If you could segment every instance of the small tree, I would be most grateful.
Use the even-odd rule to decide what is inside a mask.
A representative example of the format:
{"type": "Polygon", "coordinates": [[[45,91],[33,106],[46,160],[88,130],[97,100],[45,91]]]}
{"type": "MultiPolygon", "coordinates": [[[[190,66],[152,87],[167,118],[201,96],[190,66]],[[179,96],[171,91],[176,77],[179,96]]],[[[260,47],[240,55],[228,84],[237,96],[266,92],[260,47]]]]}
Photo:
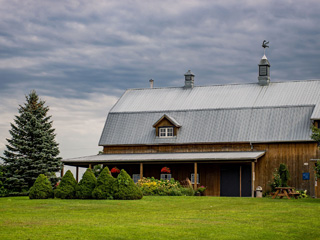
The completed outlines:
{"type": "MultiPolygon", "coordinates": [[[[312,132],[311,138],[316,141],[317,141],[319,147],[320,143],[320,129],[316,127],[313,124],[311,128],[312,132]]],[[[316,166],[315,164],[315,169],[317,177],[320,178],[320,161],[317,161],[316,166]]]]}
{"type": "Polygon", "coordinates": [[[47,177],[43,174],[40,174],[36,180],[34,184],[30,189],[29,194],[29,198],[32,199],[42,199],[53,198],[54,196],[53,190],[50,182],[47,177]]]}
{"type": "Polygon", "coordinates": [[[75,198],[75,195],[77,183],[73,175],[69,169],[64,176],[62,178],[60,183],[55,190],[55,197],[63,199],[71,199],[75,198]]]}
{"type": "Polygon", "coordinates": [[[127,173],[126,171],[122,169],[117,178],[114,185],[114,198],[116,199],[127,200],[131,200],[140,199],[144,196],[142,192],[127,173]]]}
{"type": "Polygon", "coordinates": [[[28,191],[40,174],[46,174],[52,176],[50,179],[53,185],[59,180],[53,173],[58,172],[61,168],[61,158],[57,156],[59,155],[58,142],[56,144],[54,130],[52,126],[51,116],[47,116],[50,107],[45,106],[45,102],[39,99],[36,91],[32,91],[26,98],[26,103],[19,108],[19,116],[16,116],[9,132],[11,135],[11,139],[7,139],[8,143],[6,146],[7,150],[5,150],[3,159],[6,170],[5,174],[7,187],[12,192],[23,192],[28,191]]]}
{"type": "Polygon", "coordinates": [[[7,196],[8,193],[7,190],[4,185],[5,178],[4,177],[4,166],[0,164],[0,197],[7,196]]]}
{"type": "Polygon", "coordinates": [[[84,199],[88,199],[92,198],[92,193],[96,185],[97,181],[97,180],[93,173],[91,169],[87,169],[79,183],[76,188],[76,198],[84,199]]]}
{"type": "Polygon", "coordinates": [[[111,175],[109,170],[106,166],[100,174],[97,180],[97,184],[95,188],[92,193],[93,198],[98,199],[113,199],[113,195],[114,191],[113,188],[115,180],[111,175]]]}
{"type": "Polygon", "coordinates": [[[287,167],[288,166],[284,164],[280,164],[278,172],[280,176],[281,180],[281,183],[282,187],[288,187],[287,183],[290,179],[290,175],[289,171],[287,167]]]}

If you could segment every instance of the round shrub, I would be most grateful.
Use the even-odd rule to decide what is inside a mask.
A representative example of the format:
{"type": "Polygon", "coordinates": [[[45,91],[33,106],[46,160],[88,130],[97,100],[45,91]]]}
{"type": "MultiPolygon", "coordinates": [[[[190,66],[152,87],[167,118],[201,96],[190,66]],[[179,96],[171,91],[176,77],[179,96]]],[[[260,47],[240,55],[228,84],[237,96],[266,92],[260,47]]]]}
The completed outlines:
{"type": "Polygon", "coordinates": [[[64,176],[62,178],[60,183],[57,187],[54,193],[55,193],[55,197],[63,199],[71,199],[75,198],[75,189],[77,185],[77,183],[73,175],[69,169],[64,176]]]}
{"type": "Polygon", "coordinates": [[[126,171],[122,169],[116,180],[114,184],[114,198],[117,199],[126,200],[130,200],[141,199],[143,196],[142,192],[137,186],[132,179],[127,173],[126,171]]]}
{"type": "Polygon", "coordinates": [[[40,174],[31,188],[30,187],[29,194],[29,198],[32,199],[42,199],[53,198],[54,196],[52,187],[50,182],[47,177],[43,174],[40,174]]]}
{"type": "Polygon", "coordinates": [[[96,199],[113,199],[113,187],[115,180],[111,175],[109,170],[108,167],[105,167],[100,174],[97,180],[97,183],[95,188],[92,193],[92,197],[96,199]]]}
{"type": "Polygon", "coordinates": [[[87,169],[79,183],[76,188],[76,198],[83,199],[88,199],[92,198],[92,193],[96,185],[97,181],[97,180],[94,174],[91,169],[87,169]]]}

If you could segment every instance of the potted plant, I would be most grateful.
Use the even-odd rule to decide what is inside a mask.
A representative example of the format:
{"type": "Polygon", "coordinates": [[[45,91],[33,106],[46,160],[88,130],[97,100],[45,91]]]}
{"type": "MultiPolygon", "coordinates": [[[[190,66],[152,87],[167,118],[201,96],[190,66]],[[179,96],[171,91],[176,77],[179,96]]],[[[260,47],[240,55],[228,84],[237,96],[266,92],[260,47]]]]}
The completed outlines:
{"type": "Polygon", "coordinates": [[[120,169],[116,168],[118,167],[114,167],[111,169],[111,173],[114,174],[119,174],[120,173],[120,169]]]}
{"type": "Polygon", "coordinates": [[[161,173],[170,174],[171,172],[170,168],[166,167],[164,167],[161,169],[161,173]]]}
{"type": "Polygon", "coordinates": [[[197,188],[196,193],[195,191],[196,196],[202,196],[203,195],[205,190],[206,190],[206,187],[204,186],[199,186],[201,187],[197,188]]]}

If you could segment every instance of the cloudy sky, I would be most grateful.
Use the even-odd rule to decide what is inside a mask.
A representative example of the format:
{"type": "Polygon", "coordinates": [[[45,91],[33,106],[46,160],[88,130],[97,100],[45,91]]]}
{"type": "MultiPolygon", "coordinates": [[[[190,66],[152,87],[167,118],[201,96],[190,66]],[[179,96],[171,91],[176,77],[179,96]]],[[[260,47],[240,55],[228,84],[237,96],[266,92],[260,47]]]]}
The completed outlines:
{"type": "Polygon", "coordinates": [[[262,40],[270,40],[270,47],[267,51],[267,56],[271,64],[271,81],[282,81],[312,79],[320,79],[320,0],[288,1],[225,0],[205,1],[182,0],[172,1],[131,1],[71,0],[67,1],[31,0],[0,0],[0,156],[5,148],[6,138],[10,137],[8,132],[19,105],[25,102],[25,96],[34,88],[50,108],[50,114],[53,118],[62,158],[67,158],[97,154],[100,149],[98,143],[107,113],[126,88],[144,88],[149,86],[149,79],[155,79],[155,87],[180,86],[184,84],[184,73],[190,68],[195,75],[195,85],[203,85],[257,82],[258,63],[263,54],[262,40]]]}

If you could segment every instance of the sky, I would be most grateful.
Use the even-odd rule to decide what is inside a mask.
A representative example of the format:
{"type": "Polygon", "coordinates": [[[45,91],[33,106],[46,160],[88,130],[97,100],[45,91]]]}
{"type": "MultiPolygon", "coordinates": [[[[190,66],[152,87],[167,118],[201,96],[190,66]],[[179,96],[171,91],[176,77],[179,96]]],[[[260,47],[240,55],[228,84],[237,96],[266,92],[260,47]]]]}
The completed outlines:
{"type": "Polygon", "coordinates": [[[25,96],[34,89],[49,108],[62,158],[85,156],[97,154],[102,149],[98,143],[108,112],[127,88],[149,88],[149,79],[155,79],[154,87],[178,87],[184,85],[184,74],[190,69],[195,75],[195,85],[201,86],[206,85],[257,82],[259,60],[263,55],[262,41],[268,39],[270,48],[265,51],[271,66],[271,81],[277,82],[295,80],[320,79],[320,0],[288,1],[227,0],[203,1],[184,0],[168,1],[90,0],[51,1],[47,0],[0,0],[0,157],[6,147],[10,126],[18,112],[19,104],[25,103],[25,96]]]}

